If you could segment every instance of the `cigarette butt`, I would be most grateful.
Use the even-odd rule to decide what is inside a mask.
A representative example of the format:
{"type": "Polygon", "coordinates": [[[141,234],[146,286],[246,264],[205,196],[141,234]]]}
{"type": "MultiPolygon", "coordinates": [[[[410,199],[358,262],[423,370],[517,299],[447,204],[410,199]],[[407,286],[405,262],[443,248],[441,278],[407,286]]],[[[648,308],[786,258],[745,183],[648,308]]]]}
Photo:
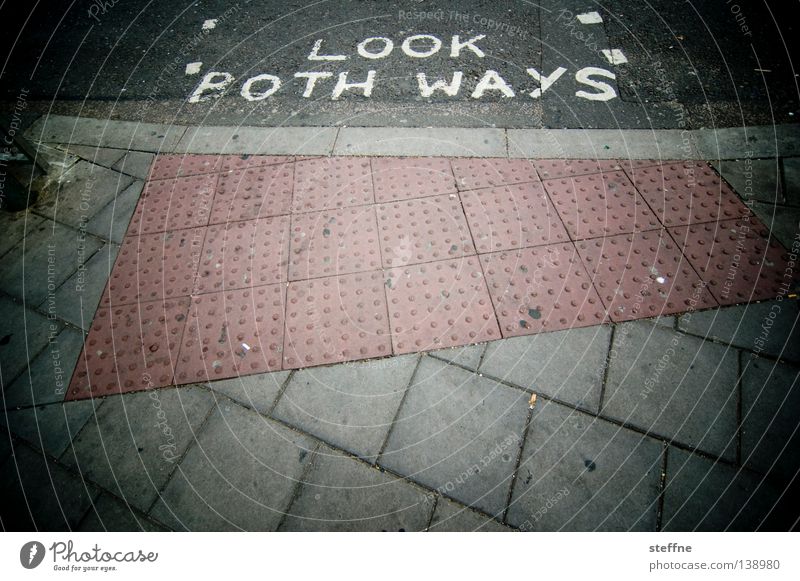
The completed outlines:
{"type": "Polygon", "coordinates": [[[536,403],[537,399],[537,395],[534,393],[533,393],[530,398],[529,403],[529,408],[532,409],[533,409],[536,403]]]}

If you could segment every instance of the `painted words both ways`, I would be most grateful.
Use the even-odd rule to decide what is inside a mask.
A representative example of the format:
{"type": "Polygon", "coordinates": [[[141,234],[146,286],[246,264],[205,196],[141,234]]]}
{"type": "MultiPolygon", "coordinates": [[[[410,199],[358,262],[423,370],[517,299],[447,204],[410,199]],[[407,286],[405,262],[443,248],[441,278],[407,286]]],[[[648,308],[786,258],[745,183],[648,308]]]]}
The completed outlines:
{"type": "MultiPolygon", "coordinates": [[[[444,95],[450,97],[466,96],[478,100],[488,96],[507,98],[523,97],[537,99],[567,73],[568,69],[560,66],[551,71],[540,71],[532,66],[525,69],[530,82],[526,87],[513,86],[496,70],[488,68],[474,81],[465,82],[464,72],[458,70],[458,63],[465,59],[485,59],[487,54],[481,44],[486,38],[485,33],[467,38],[457,34],[445,40],[431,34],[419,34],[405,37],[398,45],[389,37],[367,37],[356,45],[355,54],[346,54],[327,49],[323,39],[316,39],[306,59],[324,69],[356,59],[378,63],[396,51],[417,62],[416,85],[420,96],[426,98],[444,95]],[[450,71],[423,71],[425,60],[436,55],[448,55],[454,66],[450,71]]],[[[242,98],[250,102],[264,101],[282,91],[293,91],[307,99],[329,96],[335,101],[350,93],[369,98],[384,80],[375,68],[352,76],[349,71],[309,70],[299,71],[288,77],[269,73],[261,73],[239,80],[232,73],[223,71],[207,71],[189,97],[189,103],[197,103],[219,96],[236,87],[242,98]]],[[[575,93],[576,97],[592,101],[608,101],[617,97],[614,87],[606,81],[616,80],[613,72],[594,66],[587,66],[574,71],[574,78],[581,87],[575,93]]],[[[187,70],[197,71],[202,63],[189,63],[187,70]]],[[[391,82],[392,76],[386,74],[386,82],[391,82]]]]}

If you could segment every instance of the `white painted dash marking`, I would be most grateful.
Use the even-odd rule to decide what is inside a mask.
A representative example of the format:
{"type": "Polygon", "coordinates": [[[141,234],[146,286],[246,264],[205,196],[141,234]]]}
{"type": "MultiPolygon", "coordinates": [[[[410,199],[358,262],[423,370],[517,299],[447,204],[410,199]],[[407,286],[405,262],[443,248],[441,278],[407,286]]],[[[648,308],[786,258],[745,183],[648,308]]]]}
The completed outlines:
{"type": "Polygon", "coordinates": [[[601,15],[597,11],[589,12],[577,15],[577,18],[581,24],[598,24],[603,22],[601,15]]]}
{"type": "Polygon", "coordinates": [[[202,26],[203,31],[204,30],[211,30],[215,28],[217,24],[218,20],[219,19],[208,19],[206,20],[205,20],[202,26]]]}
{"type": "Polygon", "coordinates": [[[187,64],[185,70],[185,75],[192,75],[197,74],[200,72],[203,62],[193,62],[187,64]]]}
{"type": "Polygon", "coordinates": [[[620,49],[603,49],[602,52],[605,57],[611,65],[626,64],[628,60],[620,49]]]}

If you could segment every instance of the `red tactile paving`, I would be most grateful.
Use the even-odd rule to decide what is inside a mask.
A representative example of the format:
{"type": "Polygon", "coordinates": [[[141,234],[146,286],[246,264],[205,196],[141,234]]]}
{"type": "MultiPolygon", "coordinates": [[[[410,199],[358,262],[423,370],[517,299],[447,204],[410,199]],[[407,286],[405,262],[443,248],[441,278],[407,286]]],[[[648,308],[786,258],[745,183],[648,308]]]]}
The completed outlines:
{"type": "Polygon", "coordinates": [[[470,233],[459,197],[454,194],[378,205],[377,212],[383,267],[390,267],[458,257],[475,253],[470,233]]]}
{"type": "Polygon", "coordinates": [[[284,329],[284,303],[285,285],[279,284],[247,289],[201,295],[193,298],[176,368],[176,383],[183,384],[272,371],[280,369],[284,329]]]}
{"type": "Polygon", "coordinates": [[[104,396],[166,386],[172,383],[182,334],[186,323],[186,317],[190,302],[188,298],[175,300],[153,301],[119,307],[98,309],[75,369],[66,398],[70,400],[104,396]]]}
{"type": "Polygon", "coordinates": [[[374,203],[374,199],[370,160],[365,158],[333,157],[331,158],[317,158],[296,162],[295,167],[294,193],[292,207],[292,212],[304,212],[340,208],[374,203]]]}
{"type": "Polygon", "coordinates": [[[294,164],[283,164],[250,168],[221,174],[211,213],[210,224],[225,223],[231,221],[253,219],[288,214],[290,210],[293,185],[294,164]]]}
{"type": "Polygon", "coordinates": [[[768,242],[769,232],[756,218],[744,218],[733,220],[673,228],[669,231],[692,265],[707,283],[711,292],[720,304],[725,305],[767,299],[795,291],[798,280],[789,264],[788,254],[777,242],[768,242]]]}
{"type": "Polygon", "coordinates": [[[371,206],[292,215],[291,230],[289,280],[298,280],[377,269],[381,267],[380,247],[378,241],[378,232],[374,208],[371,206]]]}
{"type": "Polygon", "coordinates": [[[222,160],[223,156],[217,155],[161,154],[156,157],[152,166],[148,179],[153,180],[169,179],[184,176],[214,173],[218,171],[222,160]]]}
{"type": "Polygon", "coordinates": [[[387,270],[385,283],[389,309],[392,339],[395,354],[401,354],[481,342],[501,338],[497,321],[477,256],[460,259],[441,261],[426,264],[387,270]]]}
{"type": "Polygon", "coordinates": [[[621,321],[664,315],[716,306],[716,302],[667,232],[662,230],[581,241],[576,243],[577,249],[612,320],[621,321]]]}
{"type": "Polygon", "coordinates": [[[290,156],[262,155],[235,155],[231,156],[222,156],[220,168],[222,172],[230,172],[257,167],[269,165],[278,165],[290,163],[295,159],[290,156]]]}
{"type": "Polygon", "coordinates": [[[116,306],[163,298],[174,298],[191,294],[205,236],[205,227],[157,234],[150,234],[138,236],[127,236],[123,241],[101,302],[101,306],[116,306]]]}
{"type": "Polygon", "coordinates": [[[631,174],[634,184],[660,220],[666,227],[722,220],[742,217],[750,214],[749,210],[728,185],[721,181],[717,175],[706,163],[684,162],[669,165],[638,169],[631,174]]]}
{"type": "Polygon", "coordinates": [[[571,177],[582,175],[619,171],[623,169],[623,167],[618,160],[584,160],[562,159],[551,159],[547,160],[534,160],[531,162],[535,167],[541,179],[553,179],[571,177]]]}
{"type": "Polygon", "coordinates": [[[606,173],[544,181],[544,186],[550,196],[572,239],[575,240],[647,230],[657,229],[662,226],[623,172],[610,172],[606,173]]]}
{"type": "Polygon", "coordinates": [[[513,184],[535,181],[540,181],[531,161],[522,159],[508,160],[504,159],[458,158],[451,161],[457,184],[460,190],[466,190],[513,184]]]}
{"type": "Polygon", "coordinates": [[[559,242],[568,240],[568,236],[563,224],[539,181],[529,183],[468,191],[461,194],[465,214],[478,252],[483,253],[559,242]]]}
{"type": "Polygon", "coordinates": [[[130,222],[128,233],[133,235],[153,233],[207,225],[208,220],[217,180],[217,174],[208,174],[147,182],[130,222]]]}
{"type": "Polygon", "coordinates": [[[284,345],[284,368],[288,369],[389,355],[392,351],[388,325],[383,274],[379,271],[342,275],[333,277],[290,283],[287,296],[286,333],[284,345]]]}
{"type": "Polygon", "coordinates": [[[243,288],[286,281],[289,255],[289,215],[216,225],[208,227],[206,234],[195,286],[195,294],[243,288]]]}
{"type": "Polygon", "coordinates": [[[489,254],[480,256],[487,282],[503,335],[507,337],[600,324],[606,321],[605,310],[573,245],[569,243],[544,246],[517,251],[489,254]]]}
{"type": "Polygon", "coordinates": [[[371,160],[373,176],[375,201],[380,203],[453,193],[457,191],[454,176],[448,158],[427,158],[409,157],[407,158],[375,158],[371,160]]]}

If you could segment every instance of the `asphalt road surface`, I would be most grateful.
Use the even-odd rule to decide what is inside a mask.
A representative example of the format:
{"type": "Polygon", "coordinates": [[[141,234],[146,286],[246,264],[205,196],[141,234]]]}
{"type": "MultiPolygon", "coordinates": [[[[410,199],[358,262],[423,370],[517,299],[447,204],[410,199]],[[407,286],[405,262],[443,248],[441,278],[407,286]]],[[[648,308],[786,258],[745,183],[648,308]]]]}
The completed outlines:
{"type": "Polygon", "coordinates": [[[143,0],[78,0],[74,2],[2,3],[0,15],[5,31],[0,95],[7,108],[22,99],[29,110],[151,121],[200,124],[297,125],[481,126],[577,128],[688,128],[796,122],[800,112],[793,57],[800,3],[752,1],[578,0],[433,2],[225,0],[150,2],[143,0]]]}

